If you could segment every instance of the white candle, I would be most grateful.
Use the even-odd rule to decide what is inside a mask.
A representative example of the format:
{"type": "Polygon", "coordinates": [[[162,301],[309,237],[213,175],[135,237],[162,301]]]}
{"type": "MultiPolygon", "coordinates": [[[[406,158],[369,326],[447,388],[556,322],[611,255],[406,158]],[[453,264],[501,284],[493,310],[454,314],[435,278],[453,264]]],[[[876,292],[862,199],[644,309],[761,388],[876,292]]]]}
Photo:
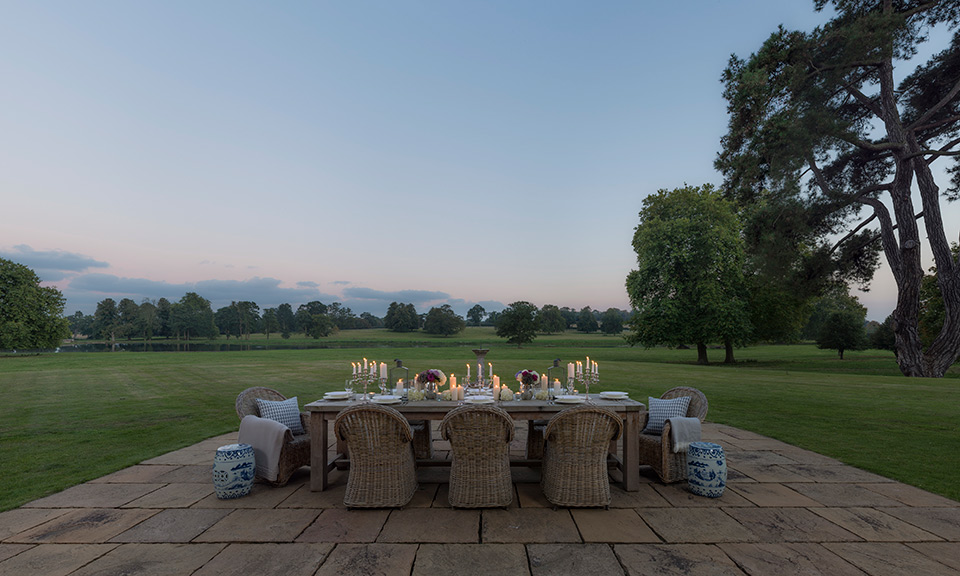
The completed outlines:
{"type": "Polygon", "coordinates": [[[465,391],[463,386],[459,384],[458,389],[458,400],[460,401],[464,401],[465,399],[465,391]]]}
{"type": "Polygon", "coordinates": [[[403,394],[403,389],[402,380],[398,380],[395,390],[395,395],[399,396],[403,394]]]}
{"type": "Polygon", "coordinates": [[[367,359],[365,358],[363,358],[363,370],[366,371],[368,367],[367,359]]]}
{"type": "Polygon", "coordinates": [[[356,363],[352,362],[351,361],[352,369],[352,374],[355,375],[357,374],[357,368],[356,363]]]}
{"type": "Polygon", "coordinates": [[[450,383],[451,391],[455,391],[457,387],[457,383],[455,375],[451,373],[451,375],[449,379],[450,383]]]}
{"type": "Polygon", "coordinates": [[[387,365],[381,361],[380,366],[380,378],[385,379],[387,378],[387,365]]]}
{"type": "Polygon", "coordinates": [[[567,375],[568,379],[573,379],[574,377],[574,364],[572,363],[568,363],[567,366],[567,375]]]}
{"type": "Polygon", "coordinates": [[[494,394],[494,399],[499,399],[500,393],[500,387],[499,383],[495,378],[494,380],[494,388],[493,386],[494,394]]]}
{"type": "Polygon", "coordinates": [[[468,363],[467,362],[466,367],[467,370],[466,375],[467,380],[469,383],[470,377],[470,364],[468,363]]]}
{"type": "Polygon", "coordinates": [[[489,363],[488,366],[488,377],[492,378],[493,376],[492,367],[492,363],[489,363]]]}
{"type": "Polygon", "coordinates": [[[598,364],[597,362],[593,362],[593,370],[594,374],[598,374],[598,364]]]}
{"type": "Polygon", "coordinates": [[[561,386],[559,379],[554,379],[553,386],[553,388],[555,395],[559,395],[561,386]]]}
{"type": "Polygon", "coordinates": [[[586,359],[585,365],[588,373],[592,370],[591,365],[592,367],[591,362],[589,356],[587,356],[586,359]]]}
{"type": "Polygon", "coordinates": [[[540,382],[541,390],[546,391],[548,387],[548,382],[546,374],[542,374],[540,380],[540,382]]]}
{"type": "Polygon", "coordinates": [[[500,380],[499,376],[494,376],[492,377],[495,385],[499,387],[500,385],[500,380]]]}

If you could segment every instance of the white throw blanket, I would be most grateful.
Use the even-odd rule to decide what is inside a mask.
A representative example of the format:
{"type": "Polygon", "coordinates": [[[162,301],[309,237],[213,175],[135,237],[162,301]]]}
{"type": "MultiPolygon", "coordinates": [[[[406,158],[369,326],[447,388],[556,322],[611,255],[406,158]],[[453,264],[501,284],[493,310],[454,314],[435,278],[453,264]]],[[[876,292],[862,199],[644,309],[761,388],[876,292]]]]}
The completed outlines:
{"type": "Polygon", "coordinates": [[[676,417],[667,419],[670,424],[670,428],[671,442],[673,446],[673,452],[677,453],[686,451],[691,442],[696,442],[701,440],[701,423],[699,419],[695,417],[676,417]]]}
{"type": "Polygon", "coordinates": [[[271,482],[276,482],[279,472],[279,457],[284,442],[288,437],[292,439],[292,434],[288,427],[276,421],[247,414],[241,421],[238,438],[238,442],[252,445],[254,451],[257,475],[271,482]]]}

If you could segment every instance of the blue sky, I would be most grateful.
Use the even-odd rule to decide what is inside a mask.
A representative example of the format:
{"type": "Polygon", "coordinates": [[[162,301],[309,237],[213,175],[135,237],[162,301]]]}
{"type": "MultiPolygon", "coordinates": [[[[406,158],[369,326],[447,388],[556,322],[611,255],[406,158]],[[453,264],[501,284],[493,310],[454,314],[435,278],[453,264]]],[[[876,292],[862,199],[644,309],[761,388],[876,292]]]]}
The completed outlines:
{"type": "MultiPolygon", "coordinates": [[[[0,256],[26,264],[67,296],[66,312],[91,312],[102,298],[175,299],[195,290],[218,307],[243,298],[267,307],[319,299],[382,315],[391,301],[413,302],[422,313],[431,306],[449,302],[460,314],[477,302],[492,310],[517,300],[571,307],[629,308],[623,281],[636,261],[630,243],[643,197],[662,188],[721,181],[712,166],[727,119],[719,78],[731,53],[747,56],[779,25],[807,30],[826,19],[807,2],[793,0],[704,0],[680,3],[624,2],[6,2],[0,28],[0,71],[6,88],[0,92],[0,174],[0,256]]],[[[892,279],[881,272],[864,301],[878,320],[892,310],[892,279]]]]}

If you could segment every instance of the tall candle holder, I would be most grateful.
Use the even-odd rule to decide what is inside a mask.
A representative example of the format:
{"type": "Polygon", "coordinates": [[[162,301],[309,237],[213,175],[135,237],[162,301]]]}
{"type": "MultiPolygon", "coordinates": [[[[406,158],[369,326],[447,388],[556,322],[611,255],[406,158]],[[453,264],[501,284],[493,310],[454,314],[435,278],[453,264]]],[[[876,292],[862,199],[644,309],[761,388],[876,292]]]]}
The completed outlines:
{"type": "Polygon", "coordinates": [[[583,386],[585,390],[585,403],[590,403],[589,390],[591,384],[595,385],[599,383],[599,374],[592,371],[591,369],[586,372],[578,372],[575,376],[575,383],[583,386]]]}
{"type": "MultiPolygon", "coordinates": [[[[483,369],[485,362],[485,356],[489,351],[489,349],[478,348],[471,351],[476,355],[477,365],[477,377],[476,384],[477,388],[482,390],[485,386],[484,384],[483,369]]],[[[490,384],[492,388],[492,380],[490,384]]]]}
{"type": "Polygon", "coordinates": [[[381,383],[381,389],[385,384],[387,379],[380,379],[374,374],[367,371],[361,371],[354,375],[353,381],[354,385],[353,384],[354,391],[362,385],[363,389],[363,402],[369,402],[368,390],[368,386],[376,382],[381,383]]]}

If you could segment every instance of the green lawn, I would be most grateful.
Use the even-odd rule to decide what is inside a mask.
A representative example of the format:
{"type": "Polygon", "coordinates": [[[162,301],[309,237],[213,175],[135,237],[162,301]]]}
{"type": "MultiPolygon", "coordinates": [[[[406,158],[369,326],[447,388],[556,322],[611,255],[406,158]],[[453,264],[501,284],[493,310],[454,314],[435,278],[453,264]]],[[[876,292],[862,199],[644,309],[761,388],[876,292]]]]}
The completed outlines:
{"type": "MultiPolygon", "coordinates": [[[[960,437],[955,411],[960,402],[960,381],[955,368],[947,378],[934,381],[900,377],[891,353],[874,351],[848,353],[845,360],[811,345],[755,347],[737,350],[738,365],[695,366],[695,350],[639,349],[626,347],[618,337],[569,333],[541,338],[520,349],[505,344],[487,328],[472,328],[457,338],[435,338],[418,334],[399,335],[381,330],[345,331],[323,342],[337,347],[309,350],[279,349],[227,352],[151,353],[69,353],[0,358],[0,388],[6,401],[0,405],[0,460],[7,466],[0,482],[0,511],[214,435],[236,430],[239,422],[232,406],[238,392],[252,385],[270,386],[306,402],[342,385],[353,361],[364,358],[391,363],[397,357],[414,371],[435,367],[462,377],[466,364],[475,358],[470,350],[480,345],[492,349],[487,358],[506,382],[521,368],[544,370],[556,357],[565,362],[590,357],[600,363],[602,390],[623,390],[640,400],[681,384],[703,389],[710,402],[709,420],[748,429],[843,460],[847,463],[960,500],[960,489],[940,453],[955,449],[960,437]]],[[[710,350],[711,360],[722,361],[723,350],[710,350]]]]}

